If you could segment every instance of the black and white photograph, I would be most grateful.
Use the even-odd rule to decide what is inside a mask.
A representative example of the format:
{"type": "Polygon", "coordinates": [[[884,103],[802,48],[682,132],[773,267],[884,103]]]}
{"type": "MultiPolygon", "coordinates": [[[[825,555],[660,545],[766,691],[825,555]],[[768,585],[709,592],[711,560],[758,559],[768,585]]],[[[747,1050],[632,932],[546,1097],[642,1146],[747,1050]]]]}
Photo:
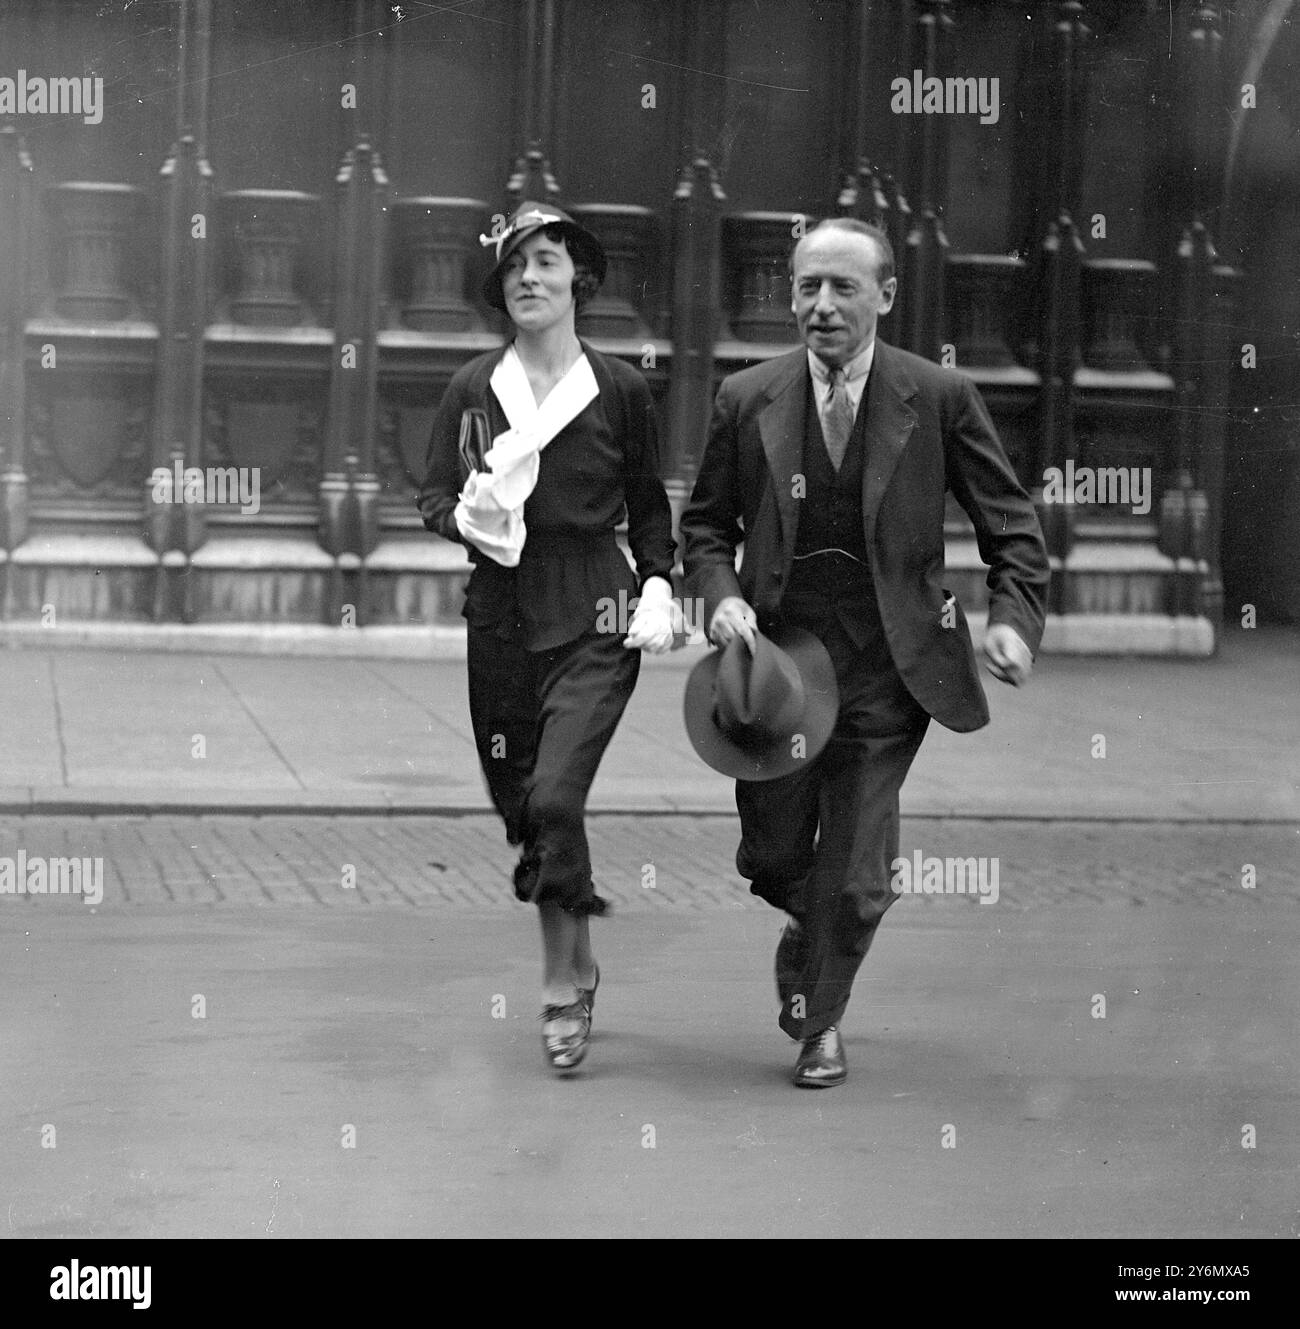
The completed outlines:
{"type": "Polygon", "coordinates": [[[0,7],[0,1228],[7,1281],[47,1315],[71,1300],[188,1315],[205,1300],[176,1264],[197,1241],[252,1239],[255,1267],[297,1270],[326,1308],[335,1240],[379,1262],[393,1240],[557,1241],[538,1260],[593,1260],[574,1240],[891,1240],[885,1257],[944,1297],[981,1261],[1026,1262],[1078,1303],[1256,1301],[1270,1243],[1300,1235],[1300,0],[4,0],[0,7]]]}

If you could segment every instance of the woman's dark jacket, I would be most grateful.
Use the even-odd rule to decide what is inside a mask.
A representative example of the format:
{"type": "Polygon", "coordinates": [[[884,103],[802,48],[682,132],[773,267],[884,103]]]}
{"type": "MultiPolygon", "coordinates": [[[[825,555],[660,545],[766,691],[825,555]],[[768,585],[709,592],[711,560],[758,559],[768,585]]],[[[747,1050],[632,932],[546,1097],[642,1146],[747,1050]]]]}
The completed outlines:
{"type": "Polygon", "coordinates": [[[538,482],[524,505],[526,538],[518,567],[506,568],[468,544],[459,534],[453,514],[468,474],[458,454],[461,415],[468,407],[486,410],[493,439],[510,427],[489,381],[506,348],[482,354],[455,372],[435,417],[418,504],[426,529],[466,546],[474,569],[467,588],[464,618],[477,627],[496,628],[505,635],[520,633],[527,650],[548,650],[591,630],[604,611],[620,608],[620,591],[630,600],[649,576],[671,577],[675,554],[670,508],[660,475],[655,411],[649,389],[639,372],[621,360],[601,355],[582,342],[600,393],[541,450],[538,482]],[[637,567],[634,575],[615,539],[615,529],[626,511],[628,542],[637,567]]]}

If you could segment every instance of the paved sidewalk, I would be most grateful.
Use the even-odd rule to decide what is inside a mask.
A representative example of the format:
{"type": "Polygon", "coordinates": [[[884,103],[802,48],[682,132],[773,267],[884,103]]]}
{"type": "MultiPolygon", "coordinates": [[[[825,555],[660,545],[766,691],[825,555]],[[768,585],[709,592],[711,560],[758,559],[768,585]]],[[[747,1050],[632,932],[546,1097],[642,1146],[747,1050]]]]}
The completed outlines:
{"type": "MultiPolygon", "coordinates": [[[[231,812],[428,813],[488,808],[469,731],[463,663],[69,650],[0,650],[4,722],[0,740],[0,812],[231,812]]],[[[1300,818],[1300,633],[1284,629],[1230,634],[1219,657],[1205,661],[1043,657],[1028,687],[1017,691],[987,681],[993,723],[975,734],[957,735],[933,724],[902,794],[905,814],[920,817],[1122,818],[1161,821],[1286,821],[1300,818]]],[[[685,737],[680,707],[687,669],[698,649],[646,661],[640,684],[593,788],[593,811],[731,813],[733,786],[698,760],[685,737]]]]}

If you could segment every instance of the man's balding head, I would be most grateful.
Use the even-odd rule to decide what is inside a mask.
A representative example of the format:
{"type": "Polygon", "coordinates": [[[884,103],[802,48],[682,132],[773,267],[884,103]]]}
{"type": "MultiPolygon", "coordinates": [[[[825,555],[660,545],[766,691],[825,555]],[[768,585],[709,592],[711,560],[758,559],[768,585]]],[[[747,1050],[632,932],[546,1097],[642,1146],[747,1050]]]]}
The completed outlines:
{"type": "Polygon", "coordinates": [[[876,281],[882,285],[895,275],[895,260],[892,246],[886,234],[880,227],[852,218],[835,217],[822,220],[799,240],[791,254],[789,265],[791,275],[793,274],[795,258],[801,246],[814,236],[826,231],[837,231],[865,237],[872,242],[876,251],[876,281]]]}
{"type": "Polygon", "coordinates": [[[799,241],[791,257],[792,309],[806,345],[828,366],[843,366],[874,340],[878,318],[892,307],[897,284],[893,274],[893,253],[886,235],[878,228],[848,217],[824,220],[799,241]]]}

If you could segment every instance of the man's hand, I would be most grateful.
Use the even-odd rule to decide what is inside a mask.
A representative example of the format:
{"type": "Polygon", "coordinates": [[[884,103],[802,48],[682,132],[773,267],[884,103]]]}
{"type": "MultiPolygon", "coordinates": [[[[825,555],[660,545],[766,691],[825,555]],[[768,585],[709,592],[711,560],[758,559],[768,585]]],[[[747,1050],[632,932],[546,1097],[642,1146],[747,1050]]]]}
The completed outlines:
{"type": "Polygon", "coordinates": [[[734,637],[739,636],[746,642],[752,654],[755,648],[756,613],[740,596],[728,596],[720,602],[712,618],[709,629],[710,640],[719,647],[725,647],[734,637]]]}
{"type": "Polygon", "coordinates": [[[1019,686],[1027,680],[1032,669],[1032,655],[1027,645],[1017,632],[1007,624],[989,624],[984,635],[982,648],[987,669],[998,679],[1014,686],[1019,686]]]}

